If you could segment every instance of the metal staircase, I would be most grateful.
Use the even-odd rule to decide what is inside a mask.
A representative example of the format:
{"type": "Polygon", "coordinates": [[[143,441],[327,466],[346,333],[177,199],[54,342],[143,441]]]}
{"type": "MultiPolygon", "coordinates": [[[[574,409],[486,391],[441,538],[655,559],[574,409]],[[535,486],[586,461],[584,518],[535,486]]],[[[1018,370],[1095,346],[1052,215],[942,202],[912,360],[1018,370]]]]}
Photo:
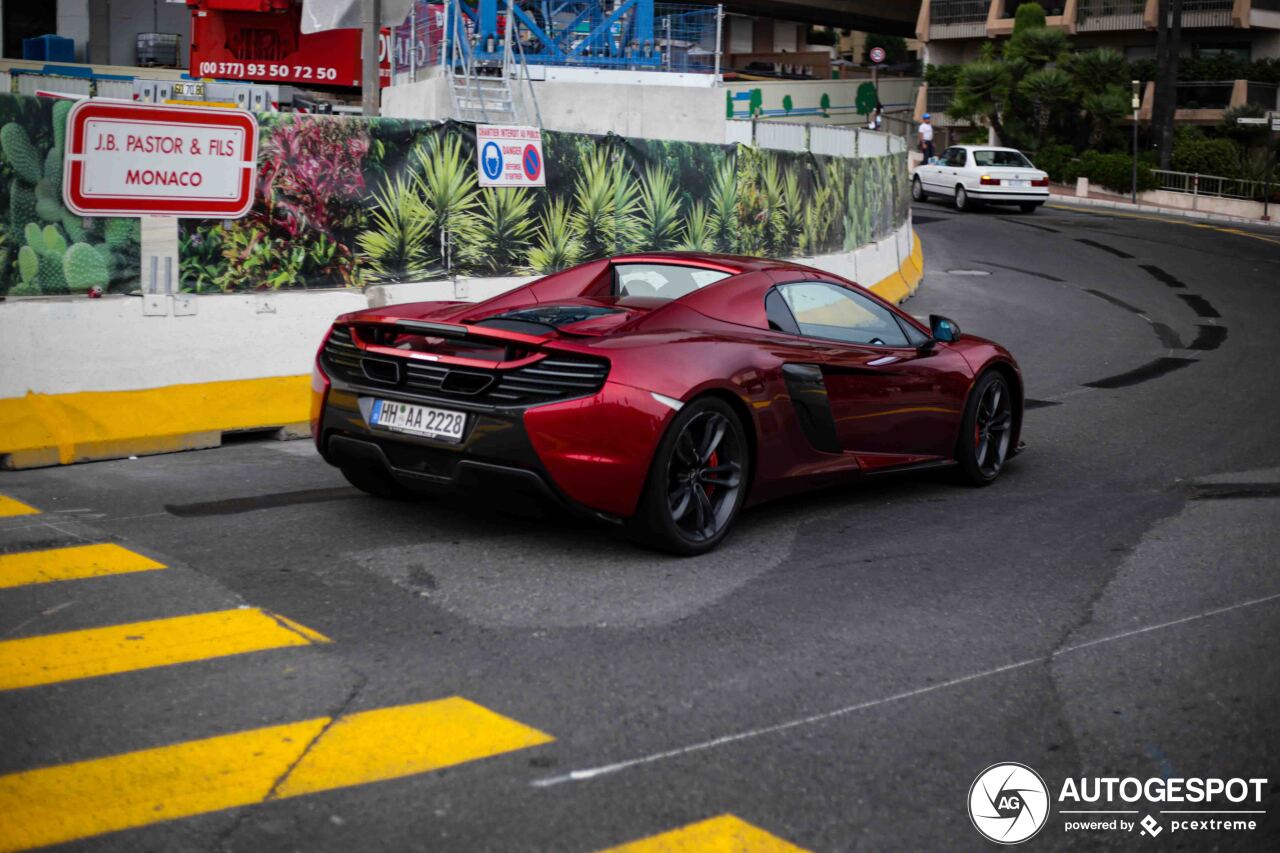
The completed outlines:
{"type": "Polygon", "coordinates": [[[541,118],[521,44],[513,35],[513,0],[507,0],[501,62],[477,62],[475,47],[458,0],[450,0],[447,13],[448,17],[449,49],[446,69],[454,118],[460,121],[502,125],[535,125],[541,128],[541,118]]]}

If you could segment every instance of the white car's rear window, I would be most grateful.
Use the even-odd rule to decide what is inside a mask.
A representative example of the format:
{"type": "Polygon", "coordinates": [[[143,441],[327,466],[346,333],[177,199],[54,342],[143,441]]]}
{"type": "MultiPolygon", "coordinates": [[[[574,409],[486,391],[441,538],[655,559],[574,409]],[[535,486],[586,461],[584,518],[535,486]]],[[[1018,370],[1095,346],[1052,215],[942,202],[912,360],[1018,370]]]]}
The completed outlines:
{"type": "Polygon", "coordinates": [[[973,153],[975,165],[981,167],[1009,167],[1032,168],[1032,164],[1024,155],[1017,151],[1007,150],[975,150],[973,153]]]}

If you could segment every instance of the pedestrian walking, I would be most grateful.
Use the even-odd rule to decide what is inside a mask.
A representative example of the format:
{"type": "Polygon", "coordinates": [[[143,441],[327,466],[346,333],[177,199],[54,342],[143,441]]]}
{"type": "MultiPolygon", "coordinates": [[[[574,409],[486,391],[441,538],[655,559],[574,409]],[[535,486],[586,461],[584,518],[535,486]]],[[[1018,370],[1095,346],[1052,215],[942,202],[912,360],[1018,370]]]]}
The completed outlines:
{"type": "Polygon", "coordinates": [[[882,130],[883,124],[883,106],[877,101],[869,122],[869,129],[877,131],[882,130]]]}

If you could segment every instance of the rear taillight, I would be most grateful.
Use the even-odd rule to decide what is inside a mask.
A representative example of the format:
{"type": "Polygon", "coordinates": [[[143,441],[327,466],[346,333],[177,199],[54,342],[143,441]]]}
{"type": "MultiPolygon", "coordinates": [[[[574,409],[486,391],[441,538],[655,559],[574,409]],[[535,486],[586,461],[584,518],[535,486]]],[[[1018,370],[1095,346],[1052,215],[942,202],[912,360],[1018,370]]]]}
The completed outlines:
{"type": "Polygon", "coordinates": [[[983,185],[992,185],[999,186],[1001,182],[1000,178],[995,178],[988,175],[982,175],[979,182],[983,185]]]}
{"type": "Polygon", "coordinates": [[[312,436],[318,447],[320,442],[320,424],[330,385],[330,380],[321,365],[320,356],[329,337],[327,333],[313,362],[311,377],[310,416],[310,427],[312,436]]]}
{"type": "Polygon", "coordinates": [[[1032,182],[1032,186],[1037,187],[1049,187],[1049,180],[1046,176],[1042,178],[1033,180],[1032,182]]]}

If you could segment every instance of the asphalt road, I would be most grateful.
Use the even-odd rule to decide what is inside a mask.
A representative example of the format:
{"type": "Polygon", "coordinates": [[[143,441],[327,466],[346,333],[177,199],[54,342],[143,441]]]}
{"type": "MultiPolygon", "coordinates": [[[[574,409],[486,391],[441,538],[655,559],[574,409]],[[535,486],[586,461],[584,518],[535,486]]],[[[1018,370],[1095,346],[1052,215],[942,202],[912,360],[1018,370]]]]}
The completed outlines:
{"type": "MultiPolygon", "coordinates": [[[[300,733],[314,752],[363,712],[460,696],[549,742],[478,748],[474,759],[437,758],[429,771],[365,785],[354,782],[391,776],[354,736],[336,747],[337,762],[299,786],[302,762],[255,770],[266,749],[229,740],[225,751],[266,780],[171,822],[177,791],[157,809],[147,798],[172,783],[157,766],[214,766],[226,756],[158,751],[153,765],[82,764],[50,790],[79,814],[124,797],[138,827],[73,843],[75,849],[146,851],[598,850],[726,814],[811,851],[982,849],[965,807],[971,782],[988,764],[1015,760],[1035,768],[1055,790],[1067,776],[1268,777],[1254,832],[1068,833],[1056,813],[1027,848],[1276,849],[1280,841],[1280,404],[1275,351],[1280,328],[1280,235],[1048,208],[1036,214],[960,213],[929,203],[914,208],[928,273],[909,311],[947,314],[967,330],[1003,341],[1022,363],[1032,404],[1023,434],[1029,447],[991,488],[973,491],[931,474],[860,485],[750,510],[722,549],[699,559],[671,559],[637,549],[608,531],[557,518],[517,518],[447,501],[398,506],[358,495],[303,442],[243,442],[208,451],[4,474],[0,491],[44,511],[0,520],[4,552],[112,541],[169,568],[0,589],[0,640],[8,641],[243,607],[285,618],[259,630],[265,651],[195,656],[195,661],[0,690],[0,773],[10,774],[320,718],[324,727],[300,733]]],[[[390,724],[375,736],[410,753],[431,738],[390,724]]],[[[0,815],[0,828],[57,820],[0,815]]],[[[0,804],[20,781],[31,775],[0,778],[0,804]]]]}

